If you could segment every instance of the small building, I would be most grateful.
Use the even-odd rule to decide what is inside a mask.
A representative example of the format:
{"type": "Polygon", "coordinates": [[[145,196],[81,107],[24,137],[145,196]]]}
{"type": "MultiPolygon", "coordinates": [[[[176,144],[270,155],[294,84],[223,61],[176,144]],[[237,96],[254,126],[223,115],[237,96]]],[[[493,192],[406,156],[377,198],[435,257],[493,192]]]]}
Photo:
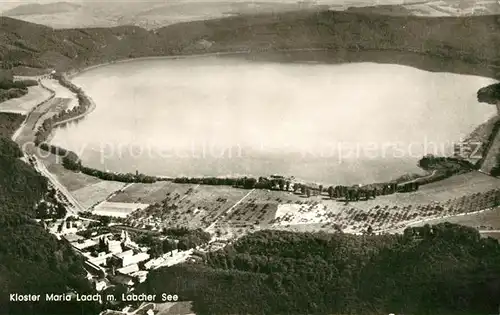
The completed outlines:
{"type": "Polygon", "coordinates": [[[94,257],[87,260],[91,263],[99,266],[104,265],[106,264],[108,259],[112,257],[112,254],[108,254],[100,255],[100,253],[99,252],[98,257],[94,257]]]}
{"type": "Polygon", "coordinates": [[[117,261],[119,266],[124,267],[144,261],[148,260],[151,256],[147,253],[141,252],[137,254],[134,254],[133,250],[127,250],[127,251],[120,253],[114,254],[113,256],[116,261],[117,261]]]}
{"type": "Polygon", "coordinates": [[[108,240],[107,243],[108,251],[112,253],[121,253],[122,251],[122,249],[121,242],[117,240],[108,240]]]}
{"type": "Polygon", "coordinates": [[[95,289],[99,292],[104,290],[110,286],[111,286],[110,282],[106,279],[96,279],[94,282],[95,289]]]}
{"type": "Polygon", "coordinates": [[[64,235],[61,237],[71,243],[81,241],[85,240],[83,239],[85,238],[81,236],[73,233],[69,233],[64,235]]]}
{"type": "Polygon", "coordinates": [[[147,279],[148,271],[143,271],[139,270],[129,274],[137,279],[137,282],[141,283],[145,281],[147,279]]]}
{"type": "Polygon", "coordinates": [[[132,257],[134,254],[133,250],[126,250],[126,251],[113,254],[113,260],[117,262],[117,266],[118,265],[122,267],[126,266],[128,261],[127,258],[132,257]]]}
{"type": "Polygon", "coordinates": [[[98,244],[96,241],[89,239],[84,239],[86,240],[81,240],[74,242],[71,243],[72,246],[80,251],[87,248],[92,247],[98,244]]]}
{"type": "Polygon", "coordinates": [[[120,268],[116,270],[119,274],[126,275],[131,275],[131,274],[139,271],[139,268],[137,264],[132,264],[134,265],[129,265],[125,267],[120,268]]]}

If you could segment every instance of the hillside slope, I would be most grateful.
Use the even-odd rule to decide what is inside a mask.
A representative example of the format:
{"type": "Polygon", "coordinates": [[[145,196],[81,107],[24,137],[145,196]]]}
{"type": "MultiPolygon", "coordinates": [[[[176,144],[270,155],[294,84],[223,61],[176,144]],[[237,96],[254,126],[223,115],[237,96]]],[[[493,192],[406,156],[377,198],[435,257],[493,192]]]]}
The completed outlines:
{"type": "Polygon", "coordinates": [[[106,28],[56,30],[50,28],[0,16],[0,57],[3,69],[21,65],[36,67],[54,67],[60,69],[76,68],[125,58],[242,50],[260,50],[324,48],[332,51],[337,57],[349,51],[358,52],[382,52],[376,58],[390,60],[399,53],[410,53],[437,58],[438,63],[461,61],[469,65],[467,70],[456,70],[461,72],[478,73],[477,68],[483,68],[481,75],[495,76],[500,66],[500,16],[488,16],[459,18],[449,17],[432,18],[414,17],[396,17],[355,13],[324,11],[302,11],[278,14],[250,15],[176,24],[153,31],[148,31],[139,27],[129,26],[106,28]],[[201,40],[211,45],[199,45],[201,40]]]}
{"type": "Polygon", "coordinates": [[[14,114],[0,113],[0,262],[0,314],[35,314],[39,315],[48,314],[52,315],[61,314],[94,314],[98,313],[98,307],[92,303],[78,303],[74,302],[62,303],[37,302],[31,303],[24,302],[20,303],[9,302],[9,293],[66,293],[70,287],[81,292],[92,292],[90,284],[85,279],[85,272],[82,259],[72,251],[69,245],[61,243],[52,235],[45,231],[41,225],[34,220],[35,214],[34,207],[42,198],[47,190],[47,180],[39,174],[27,164],[18,159],[22,154],[20,148],[10,138],[23,120],[25,116],[14,114]]]}

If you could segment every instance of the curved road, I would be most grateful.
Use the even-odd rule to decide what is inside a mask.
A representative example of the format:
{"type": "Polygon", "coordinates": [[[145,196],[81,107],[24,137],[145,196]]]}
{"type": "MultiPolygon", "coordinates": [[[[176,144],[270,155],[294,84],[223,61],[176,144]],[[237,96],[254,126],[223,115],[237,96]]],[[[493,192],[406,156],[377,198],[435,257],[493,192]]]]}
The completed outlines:
{"type": "Polygon", "coordinates": [[[51,174],[43,163],[37,156],[38,150],[34,144],[36,127],[40,120],[47,112],[51,110],[53,106],[58,105],[53,100],[55,96],[55,92],[49,89],[42,84],[41,80],[38,80],[41,86],[51,91],[51,96],[42,101],[27,114],[25,120],[11,138],[21,147],[25,158],[33,158],[35,162],[33,166],[39,172],[50,181],[54,188],[64,195],[71,205],[67,206],[69,216],[69,213],[75,214],[86,210],[73,196],[58,180],[53,174],[51,174]]]}

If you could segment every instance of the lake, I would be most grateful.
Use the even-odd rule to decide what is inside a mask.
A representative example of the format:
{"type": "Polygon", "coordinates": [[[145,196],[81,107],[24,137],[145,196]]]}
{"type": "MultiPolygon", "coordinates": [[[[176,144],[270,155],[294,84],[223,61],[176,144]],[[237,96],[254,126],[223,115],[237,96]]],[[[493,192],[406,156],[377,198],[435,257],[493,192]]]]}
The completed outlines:
{"type": "Polygon", "coordinates": [[[97,105],[96,109],[84,119],[56,130],[51,143],[76,151],[85,165],[104,170],[171,176],[205,176],[240,175],[265,176],[273,174],[292,175],[300,179],[328,184],[355,184],[390,180],[406,173],[418,173],[417,160],[426,153],[450,154],[455,143],[496,113],[496,107],[478,103],[476,97],[477,90],[495,80],[476,76],[428,72],[405,66],[369,63],[329,64],[305,63],[276,63],[214,56],[193,58],[136,60],[90,69],[73,78],[73,82],[84,89],[97,105]]]}

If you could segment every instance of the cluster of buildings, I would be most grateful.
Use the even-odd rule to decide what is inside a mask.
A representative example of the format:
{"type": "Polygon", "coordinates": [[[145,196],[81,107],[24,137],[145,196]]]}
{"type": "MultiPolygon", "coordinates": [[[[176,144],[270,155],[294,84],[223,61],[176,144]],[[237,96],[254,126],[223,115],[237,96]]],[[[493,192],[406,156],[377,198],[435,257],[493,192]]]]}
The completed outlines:
{"type": "Polygon", "coordinates": [[[71,233],[62,235],[62,238],[69,242],[72,247],[85,258],[85,264],[88,274],[88,278],[94,283],[97,290],[101,291],[114,284],[121,284],[129,286],[145,281],[148,273],[146,265],[150,258],[147,247],[141,247],[131,240],[127,231],[122,231],[120,236],[110,233],[101,234],[86,238],[76,234],[71,233]]]}
{"type": "Polygon", "coordinates": [[[131,288],[135,285],[145,281],[150,270],[165,266],[170,266],[187,261],[196,261],[198,257],[192,253],[196,250],[200,252],[212,250],[214,246],[224,247],[216,242],[205,245],[211,247],[200,246],[196,249],[182,251],[174,250],[154,258],[150,256],[148,247],[141,246],[134,242],[126,230],[116,233],[101,233],[94,231],[87,237],[82,236],[90,233],[84,233],[89,227],[89,221],[83,218],[73,218],[69,220],[63,220],[43,225],[59,238],[65,240],[78,253],[84,257],[88,280],[93,281],[96,291],[102,291],[111,286],[121,284],[131,288]]]}

